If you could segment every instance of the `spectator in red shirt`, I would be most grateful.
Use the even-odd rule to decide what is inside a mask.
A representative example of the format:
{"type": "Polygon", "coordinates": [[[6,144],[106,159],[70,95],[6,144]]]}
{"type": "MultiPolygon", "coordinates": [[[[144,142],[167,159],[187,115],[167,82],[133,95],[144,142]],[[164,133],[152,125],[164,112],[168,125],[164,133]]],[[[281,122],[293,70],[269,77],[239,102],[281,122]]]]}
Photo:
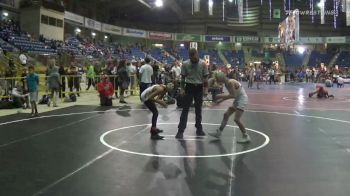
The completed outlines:
{"type": "Polygon", "coordinates": [[[100,97],[100,105],[103,106],[112,106],[112,98],[114,93],[114,89],[113,85],[109,80],[108,76],[107,75],[103,75],[102,77],[102,81],[98,83],[97,88],[98,86],[98,90],[100,97]]]}

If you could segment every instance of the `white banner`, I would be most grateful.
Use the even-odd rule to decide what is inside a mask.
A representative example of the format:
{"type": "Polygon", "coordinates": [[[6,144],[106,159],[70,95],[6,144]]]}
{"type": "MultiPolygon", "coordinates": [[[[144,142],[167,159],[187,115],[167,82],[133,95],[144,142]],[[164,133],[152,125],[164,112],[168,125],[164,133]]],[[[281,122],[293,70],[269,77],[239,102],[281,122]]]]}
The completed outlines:
{"type": "Polygon", "coordinates": [[[320,8],[321,20],[321,24],[325,24],[325,0],[321,0],[320,3],[320,8]]]}
{"type": "Polygon", "coordinates": [[[87,18],[85,18],[85,27],[88,28],[96,30],[101,31],[102,25],[100,22],[87,18]]]}
{"type": "Polygon", "coordinates": [[[124,28],[123,34],[127,36],[138,37],[145,38],[146,36],[146,31],[143,30],[133,29],[124,28]]]}
{"type": "Polygon", "coordinates": [[[213,4],[214,4],[213,0],[208,0],[208,11],[210,16],[213,15],[213,4]]]}
{"type": "Polygon", "coordinates": [[[194,12],[199,12],[200,10],[200,0],[194,0],[194,12]]]}
{"type": "Polygon", "coordinates": [[[122,33],[122,27],[120,27],[112,25],[106,24],[102,24],[102,32],[113,34],[117,35],[121,35],[122,33]]]}
{"type": "Polygon", "coordinates": [[[237,5],[238,3],[238,9],[239,23],[243,23],[243,8],[244,4],[243,6],[243,0],[238,0],[237,5]]]}
{"type": "Polygon", "coordinates": [[[78,23],[80,24],[84,24],[84,17],[67,11],[65,11],[64,16],[64,18],[78,23]]]}
{"type": "Polygon", "coordinates": [[[347,26],[350,26],[350,0],[346,0],[346,20],[347,26]]]}

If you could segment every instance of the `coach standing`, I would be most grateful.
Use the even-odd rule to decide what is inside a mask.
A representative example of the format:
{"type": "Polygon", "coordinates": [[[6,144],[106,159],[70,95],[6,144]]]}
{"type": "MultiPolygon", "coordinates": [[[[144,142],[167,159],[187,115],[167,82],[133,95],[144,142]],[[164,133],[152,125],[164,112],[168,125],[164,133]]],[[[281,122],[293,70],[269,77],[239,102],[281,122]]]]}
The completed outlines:
{"type": "Polygon", "coordinates": [[[183,139],[183,134],[186,128],[187,124],[188,115],[190,106],[194,98],[196,121],[195,125],[197,136],[204,136],[205,134],[203,130],[202,123],[202,111],[203,95],[204,89],[207,93],[208,83],[208,76],[209,74],[207,66],[204,61],[199,59],[198,51],[192,47],[189,52],[190,59],[184,62],[181,68],[181,76],[182,74],[181,83],[181,88],[182,86],[181,94],[184,95],[184,106],[181,114],[180,121],[178,128],[178,132],[176,136],[177,139],[183,139]]]}

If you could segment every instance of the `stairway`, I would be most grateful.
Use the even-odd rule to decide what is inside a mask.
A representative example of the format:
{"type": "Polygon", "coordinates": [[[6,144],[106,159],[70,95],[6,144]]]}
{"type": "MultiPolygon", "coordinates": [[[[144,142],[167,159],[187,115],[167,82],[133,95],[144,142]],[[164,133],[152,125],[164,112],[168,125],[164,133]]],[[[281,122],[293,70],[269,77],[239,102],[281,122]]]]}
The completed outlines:
{"type": "Polygon", "coordinates": [[[224,55],[221,50],[218,50],[218,55],[220,59],[221,59],[225,66],[226,65],[228,64],[228,61],[224,55]]]}
{"type": "Polygon", "coordinates": [[[328,67],[333,67],[336,63],[341,52],[341,51],[337,53],[333,56],[333,57],[329,63],[328,67]]]}
{"type": "Polygon", "coordinates": [[[310,58],[311,56],[312,50],[308,51],[306,51],[306,54],[303,60],[302,66],[304,67],[308,67],[309,65],[310,58]]]}

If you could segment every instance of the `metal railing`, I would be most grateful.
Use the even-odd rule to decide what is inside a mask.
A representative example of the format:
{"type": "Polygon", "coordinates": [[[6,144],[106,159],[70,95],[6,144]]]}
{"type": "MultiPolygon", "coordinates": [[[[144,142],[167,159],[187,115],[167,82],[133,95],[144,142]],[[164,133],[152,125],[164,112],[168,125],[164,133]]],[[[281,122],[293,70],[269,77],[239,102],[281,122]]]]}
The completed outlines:
{"type": "MultiPolygon", "coordinates": [[[[60,94],[86,94],[97,93],[97,84],[101,81],[102,75],[98,75],[92,78],[91,84],[90,88],[94,90],[87,90],[89,79],[84,75],[61,75],[61,83],[60,94]]],[[[11,92],[12,88],[19,84],[22,88],[25,83],[25,77],[5,77],[0,79],[0,99],[7,98],[11,98],[11,92]]],[[[39,95],[49,94],[48,81],[48,76],[39,75],[39,85],[38,89],[39,95]]],[[[131,75],[128,87],[129,88],[124,91],[128,92],[132,92],[134,96],[139,95],[139,89],[138,80],[136,75],[131,75]]],[[[115,75],[109,75],[109,81],[113,84],[114,88],[114,93],[115,93],[118,77],[115,75]]]]}

